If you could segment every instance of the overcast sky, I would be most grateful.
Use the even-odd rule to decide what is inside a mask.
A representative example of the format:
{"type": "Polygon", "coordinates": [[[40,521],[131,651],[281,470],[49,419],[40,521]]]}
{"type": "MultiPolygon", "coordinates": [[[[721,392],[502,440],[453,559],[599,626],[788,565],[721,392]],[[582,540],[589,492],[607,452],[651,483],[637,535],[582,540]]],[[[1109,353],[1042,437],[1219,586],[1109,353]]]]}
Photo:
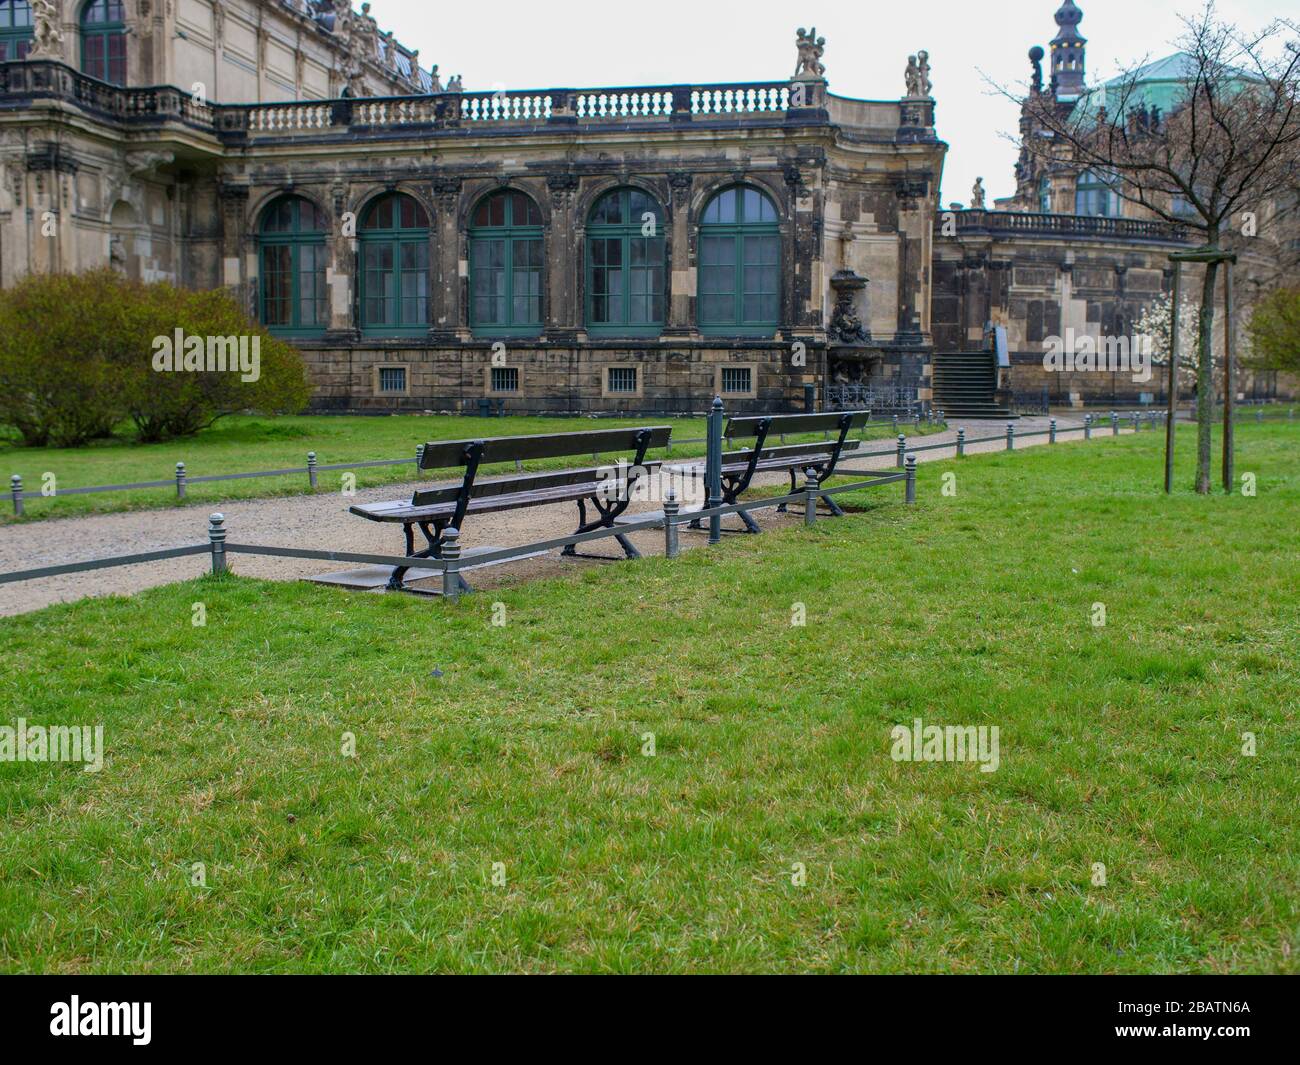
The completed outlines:
{"type": "MultiPolygon", "coordinates": [[[[421,65],[439,64],[442,80],[461,72],[468,90],[654,85],[681,82],[756,81],[788,78],[795,68],[795,29],[812,25],[827,39],[824,61],[831,92],[870,100],[901,97],[907,56],[923,48],[930,52],[939,136],[949,144],[941,201],[968,200],[975,176],[983,176],[990,200],[1013,193],[1016,150],[1003,136],[1016,130],[1018,108],[990,91],[985,76],[1005,85],[1023,84],[1029,77],[1028,49],[1036,43],[1045,47],[1056,32],[1053,16],[1061,0],[987,0],[982,4],[952,0],[781,2],[774,0],[484,0],[450,3],[421,0],[372,0],[372,15],[409,47],[420,48],[421,65]]],[[[1176,14],[1198,11],[1200,0],[1182,0],[1172,5],[1155,0],[1075,0],[1082,9],[1089,81],[1107,78],[1129,63],[1168,55],[1181,27],[1176,14]]],[[[1270,20],[1295,13],[1295,0],[1218,0],[1220,15],[1244,27],[1260,28],[1270,20]]]]}

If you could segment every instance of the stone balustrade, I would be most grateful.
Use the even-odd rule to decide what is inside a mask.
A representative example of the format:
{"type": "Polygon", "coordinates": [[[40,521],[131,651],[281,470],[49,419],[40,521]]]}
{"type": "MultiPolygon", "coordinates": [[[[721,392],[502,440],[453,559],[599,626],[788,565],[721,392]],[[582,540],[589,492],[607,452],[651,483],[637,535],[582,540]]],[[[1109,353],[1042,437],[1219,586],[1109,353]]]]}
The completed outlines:
{"type": "MultiPolygon", "coordinates": [[[[137,124],[180,120],[211,131],[219,138],[246,140],[317,134],[344,129],[460,128],[644,122],[656,123],[736,120],[742,118],[827,122],[827,98],[824,82],[779,82],[452,93],[380,98],[295,101],[251,104],[211,104],[173,87],[119,87],[93,79],[57,61],[31,60],[0,63],[0,105],[20,99],[54,98],[67,100],[95,113],[137,124]]],[[[902,120],[898,105],[886,102],[872,106],[888,109],[902,120]]]]}
{"type": "Polygon", "coordinates": [[[1132,240],[1144,240],[1179,243],[1188,242],[1194,238],[1193,231],[1163,221],[1110,217],[971,209],[939,212],[935,224],[936,232],[942,234],[949,219],[953,220],[958,235],[985,233],[1132,240]]]}

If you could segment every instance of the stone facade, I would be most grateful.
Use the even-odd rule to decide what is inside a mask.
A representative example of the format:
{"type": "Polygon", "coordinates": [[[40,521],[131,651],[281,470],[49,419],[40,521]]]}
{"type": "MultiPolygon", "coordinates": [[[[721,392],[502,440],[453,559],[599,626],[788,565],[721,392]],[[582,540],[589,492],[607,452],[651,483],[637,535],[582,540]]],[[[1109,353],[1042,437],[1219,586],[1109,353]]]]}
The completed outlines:
{"type": "MultiPolygon", "coordinates": [[[[936,351],[976,350],[987,346],[986,326],[1004,326],[1011,365],[1002,382],[1015,406],[1104,406],[1160,403],[1165,399],[1165,381],[1159,372],[1149,382],[1136,382],[1127,373],[1053,372],[1044,368],[1045,341],[1071,331],[1079,338],[1130,337],[1146,306],[1170,289],[1173,276],[1168,254],[1191,247],[1176,230],[1158,222],[965,211],[942,216],[934,263],[933,332],[936,351]],[[942,235],[945,217],[951,232],[942,235]]],[[[1249,292],[1253,278],[1266,272],[1267,261],[1244,256],[1238,266],[1237,287],[1249,292]]],[[[1244,377],[1246,394],[1266,397],[1275,394],[1272,381],[1244,377]]],[[[1199,268],[1184,267],[1184,292],[1199,293],[1199,268]]]]}
{"type": "MultiPolygon", "coordinates": [[[[210,102],[180,90],[109,87],[50,59],[0,65],[0,161],[6,176],[0,200],[0,284],[32,271],[83,270],[110,262],[135,277],[234,290],[258,310],[260,225],[268,206],[287,193],[307,199],[331,221],[325,250],[328,324],[292,339],[304,352],[322,410],[476,409],[490,363],[518,368],[520,387],[498,397],[514,410],[700,410],[717,389],[722,365],[751,369],[728,400],[738,407],[802,409],[839,351],[875,380],[900,382],[915,402],[928,398],[930,272],[937,193],[945,149],[934,133],[934,100],[921,94],[879,103],[831,95],[819,60],[824,40],[800,37],[800,76],[770,83],[496,93],[440,92],[277,102],[241,83],[247,102],[210,102]],[[622,186],[644,191],[662,207],[665,231],[664,318],[655,336],[596,336],[586,325],[585,229],[599,195],[622,186]],[[774,205],[779,236],[779,312],[773,328],[730,335],[698,326],[699,220],[715,193],[736,186],[760,191],[774,205]],[[533,336],[503,336],[470,325],[469,214],[482,197],[503,188],[526,193],[541,211],[544,249],[540,325],[533,336]],[[428,217],[428,327],[417,336],[363,327],[359,306],[357,220],[378,197],[395,190],[415,199],[428,217]],[[833,344],[826,327],[835,297],[828,280],[838,270],[870,279],[856,297],[871,343],[833,344]],[[606,367],[639,366],[635,389],[612,394],[606,367]],[[378,367],[402,368],[402,387],[377,394],[378,367]]],[[[284,17],[284,3],[249,1],[238,9],[284,17]]],[[[179,52],[160,68],[182,75],[179,52]]]]}
{"type": "Polygon", "coordinates": [[[78,271],[110,264],[136,278],[235,291],[255,315],[262,311],[262,224],[272,206],[289,194],[309,202],[323,218],[323,321],[291,338],[305,355],[320,410],[474,410],[488,397],[514,411],[700,411],[721,390],[733,410],[790,410],[833,402],[841,384],[870,392],[877,406],[928,404],[933,353],[982,347],[985,323],[1007,324],[1023,375],[1008,387],[1017,392],[1037,390],[1028,360],[1045,329],[1063,320],[1102,328],[1129,322],[1164,282],[1162,258],[1181,238],[1153,228],[1035,222],[1027,213],[937,210],[946,146],[937,136],[928,55],[910,57],[899,100],[861,101],[831,94],[821,59],[825,40],[800,30],[796,76],[771,82],[475,93],[420,69],[417,53],[403,48],[344,0],[128,0],[127,86],[112,86],[75,70],[78,6],[64,0],[58,36],[36,58],[0,64],[0,286],[31,272],[78,271]],[[729,333],[700,326],[700,234],[704,211],[718,192],[737,187],[759,191],[774,208],[779,250],[779,296],[770,328],[729,333]],[[624,187],[649,196],[662,210],[664,314],[653,330],[625,336],[588,326],[587,227],[601,195],[624,187]],[[471,325],[470,214],[484,197],[503,189],[524,193],[541,217],[540,323],[524,336],[471,325]],[[411,197],[427,216],[425,318],[418,330],[386,331],[362,324],[358,222],[377,199],[395,191],[411,197]],[[517,371],[494,393],[492,368],[517,371]]]}

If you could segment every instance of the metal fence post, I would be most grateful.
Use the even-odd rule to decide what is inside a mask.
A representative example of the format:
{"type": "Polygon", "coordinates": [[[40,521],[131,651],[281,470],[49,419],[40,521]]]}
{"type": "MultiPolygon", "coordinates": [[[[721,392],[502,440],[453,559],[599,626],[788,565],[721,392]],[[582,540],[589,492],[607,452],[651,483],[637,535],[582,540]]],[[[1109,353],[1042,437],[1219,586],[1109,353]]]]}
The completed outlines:
{"type": "Polygon", "coordinates": [[[957,429],[956,448],[956,456],[960,458],[965,456],[965,430],[963,426],[957,429]]]}
{"type": "Polygon", "coordinates": [[[1262,407],[1256,410],[1256,419],[1257,423],[1262,422],[1263,418],[1263,409],[1262,407]]]}
{"type": "Polygon", "coordinates": [[[227,572],[225,546],[227,531],[224,527],[225,518],[223,514],[217,512],[210,515],[209,520],[208,535],[211,554],[211,570],[214,575],[220,575],[227,572]]]}
{"type": "Polygon", "coordinates": [[[892,416],[892,428],[894,433],[897,433],[899,426],[897,413],[892,416]]]}
{"type": "Polygon", "coordinates": [[[11,491],[14,513],[17,516],[22,516],[24,512],[23,487],[22,480],[20,475],[15,474],[11,476],[11,491]]]}
{"type": "Polygon", "coordinates": [[[1085,414],[1084,425],[1084,437],[1085,441],[1091,439],[1092,427],[1092,418],[1091,414],[1085,414]]]}
{"type": "Polygon", "coordinates": [[[318,487],[317,459],[316,453],[312,451],[307,453],[307,466],[310,488],[315,489],[318,487]]]}
{"type": "Polygon", "coordinates": [[[676,520],[680,510],[680,505],[677,498],[675,490],[670,488],[667,493],[664,504],[665,556],[670,559],[677,558],[679,554],[679,532],[676,520]]]}
{"type": "Polygon", "coordinates": [[[906,462],[905,477],[905,503],[910,504],[915,504],[916,500],[916,455],[909,455],[906,462]]]}
{"type": "Polygon", "coordinates": [[[896,455],[896,460],[897,468],[902,469],[904,465],[904,460],[906,449],[906,439],[905,434],[900,433],[897,438],[896,455]]]}
{"type": "MultiPolygon", "coordinates": [[[[722,505],[721,473],[724,407],[720,396],[715,396],[708,416],[707,429],[706,472],[706,489],[708,496],[708,508],[715,508],[722,505]]],[[[721,515],[713,514],[709,520],[708,544],[718,544],[721,539],[721,515]]]]}
{"type": "Polygon", "coordinates": [[[1014,424],[1008,421],[1006,428],[1006,450],[1010,451],[1014,449],[1014,424]]]}
{"type": "Polygon", "coordinates": [[[177,498],[183,500],[186,496],[186,471],[184,462],[177,462],[175,475],[177,498]]]}
{"type": "Polygon", "coordinates": [[[814,525],[816,520],[817,492],[818,484],[811,468],[805,470],[805,481],[804,490],[806,495],[805,504],[805,526],[814,525]]]}
{"type": "Polygon", "coordinates": [[[415,465],[415,476],[418,480],[421,476],[423,453],[426,446],[422,443],[416,446],[415,465]]]}
{"type": "Polygon", "coordinates": [[[443,597],[454,602],[459,600],[461,592],[459,571],[461,550],[459,543],[459,530],[453,527],[445,530],[440,557],[446,567],[443,573],[443,597]]]}
{"type": "Polygon", "coordinates": [[[1119,429],[1118,414],[1113,409],[1110,413],[1110,417],[1112,429],[1112,436],[1118,436],[1120,431],[1119,429]]]}
{"type": "Polygon", "coordinates": [[[1057,422],[1055,418],[1050,419],[1049,432],[1049,444],[1055,444],[1057,441],[1057,422]]]}
{"type": "Polygon", "coordinates": [[[1134,433],[1139,433],[1141,428],[1140,419],[1140,412],[1134,412],[1133,417],[1133,429],[1134,433]]]}

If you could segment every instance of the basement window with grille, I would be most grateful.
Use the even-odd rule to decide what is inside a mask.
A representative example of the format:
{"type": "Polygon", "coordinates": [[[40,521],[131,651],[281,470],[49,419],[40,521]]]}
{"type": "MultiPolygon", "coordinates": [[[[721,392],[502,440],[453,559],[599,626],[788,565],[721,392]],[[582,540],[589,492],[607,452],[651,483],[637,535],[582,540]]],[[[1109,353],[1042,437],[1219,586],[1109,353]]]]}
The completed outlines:
{"type": "Polygon", "coordinates": [[[378,393],[383,394],[397,394],[404,395],[407,391],[407,368],[402,366],[383,366],[378,368],[378,393]]]}
{"type": "Polygon", "coordinates": [[[607,388],[608,393],[629,394],[635,394],[637,390],[637,369],[633,367],[612,367],[608,369],[607,388]]]}
{"type": "Polygon", "coordinates": [[[515,367],[491,367],[490,391],[494,392],[519,392],[519,369],[515,367]]]}
{"type": "Polygon", "coordinates": [[[752,392],[752,369],[748,367],[723,367],[721,371],[721,394],[748,394],[752,392]]]}

